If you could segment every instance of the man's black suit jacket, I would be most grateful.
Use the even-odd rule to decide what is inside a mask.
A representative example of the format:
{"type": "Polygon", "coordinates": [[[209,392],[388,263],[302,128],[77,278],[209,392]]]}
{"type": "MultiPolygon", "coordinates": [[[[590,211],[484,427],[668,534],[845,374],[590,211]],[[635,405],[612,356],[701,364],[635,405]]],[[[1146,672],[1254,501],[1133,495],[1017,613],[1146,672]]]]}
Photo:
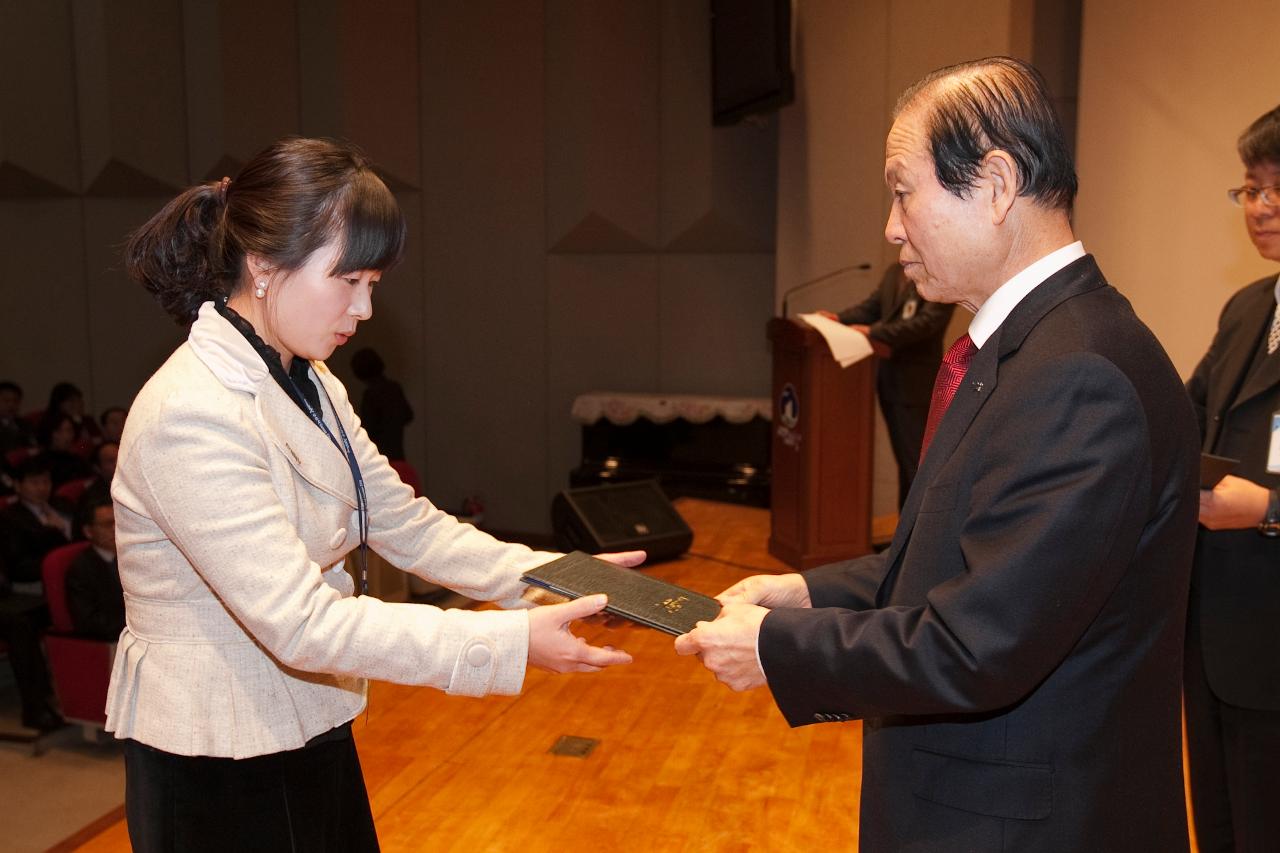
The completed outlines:
{"type": "Polygon", "coordinates": [[[44,556],[50,551],[70,541],[59,531],[45,525],[20,501],[0,511],[0,550],[9,579],[14,582],[30,582],[42,580],[41,567],[44,556]]]}
{"type": "Polygon", "coordinates": [[[79,635],[115,642],[125,626],[125,605],[117,561],[106,562],[92,546],[79,553],[68,569],[65,579],[65,596],[74,631],[79,635]]]}
{"type": "Polygon", "coordinates": [[[774,699],[791,725],[857,718],[865,719],[860,839],[865,851],[1175,851],[1188,849],[1182,777],[1180,705],[1183,628],[1197,510],[1198,445],[1194,417],[1182,384],[1160,346],[1122,296],[1107,284],[1090,256],[1054,274],[1026,297],[979,350],[923,461],[890,548],[885,553],[813,570],[806,575],[814,610],[775,609],[763,620],[759,652],[774,699]]]}
{"type": "Polygon", "coordinates": [[[954,311],[954,305],[929,302],[920,297],[913,283],[904,276],[902,266],[895,264],[885,272],[877,289],[862,302],[843,311],[838,315],[841,323],[867,325],[870,337],[885,344],[891,351],[891,356],[878,362],[877,388],[882,404],[899,403],[927,408],[942,355],[942,337],[954,311]],[[908,305],[916,306],[908,312],[908,305]]]}
{"type": "MultiPolygon", "coordinates": [[[[1213,531],[1199,530],[1189,618],[1196,620],[1207,679],[1215,694],[1226,703],[1249,708],[1280,710],[1280,539],[1262,537],[1253,529],[1213,531]]],[[[1271,488],[1280,487],[1280,475],[1266,473],[1272,414],[1280,410],[1280,356],[1270,356],[1250,376],[1249,369],[1268,331],[1275,306],[1276,276],[1269,276],[1238,291],[1223,309],[1215,338],[1187,384],[1199,421],[1204,451],[1241,460],[1234,474],[1271,488]]]]}

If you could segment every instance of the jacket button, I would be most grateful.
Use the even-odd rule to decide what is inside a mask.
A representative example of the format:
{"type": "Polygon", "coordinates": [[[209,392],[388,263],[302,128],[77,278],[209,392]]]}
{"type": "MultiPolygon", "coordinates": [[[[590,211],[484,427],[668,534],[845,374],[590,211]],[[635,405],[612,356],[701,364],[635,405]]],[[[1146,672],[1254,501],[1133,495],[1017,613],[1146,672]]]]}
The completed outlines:
{"type": "Polygon", "coordinates": [[[346,528],[339,528],[330,539],[329,546],[332,549],[336,549],[340,547],[345,540],[347,533],[346,528]]]}
{"type": "Polygon", "coordinates": [[[492,658],[491,652],[486,646],[477,644],[472,646],[467,650],[466,657],[467,663],[474,667],[479,668],[487,666],[490,662],[492,658]]]}

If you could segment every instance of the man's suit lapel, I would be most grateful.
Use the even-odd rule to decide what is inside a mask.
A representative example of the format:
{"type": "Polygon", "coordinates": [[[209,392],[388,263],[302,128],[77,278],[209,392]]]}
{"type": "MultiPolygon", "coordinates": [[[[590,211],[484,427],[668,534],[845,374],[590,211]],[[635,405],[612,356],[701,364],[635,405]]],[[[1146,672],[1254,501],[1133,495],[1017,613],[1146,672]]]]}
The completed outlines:
{"type": "Polygon", "coordinates": [[[298,475],[323,491],[347,503],[354,508],[357,504],[351,472],[345,456],[323,431],[312,421],[274,380],[269,379],[263,383],[257,401],[268,439],[278,447],[298,475]]]}
{"type": "Polygon", "coordinates": [[[1213,412],[1220,413],[1237,406],[1268,390],[1280,381],[1280,358],[1274,355],[1263,358],[1257,369],[1250,375],[1246,375],[1253,363],[1258,347],[1268,333],[1274,312],[1274,289],[1258,290],[1255,298],[1245,311],[1246,320],[1242,325],[1244,334],[1233,336],[1234,345],[1224,359],[1224,373],[1231,381],[1227,383],[1217,383],[1214,387],[1222,387],[1224,396],[1238,386],[1239,390],[1233,400],[1223,398],[1213,412]]]}
{"type": "Polygon", "coordinates": [[[878,593],[878,602],[883,606],[896,573],[896,565],[914,527],[923,495],[962,440],[980,411],[997,387],[1000,363],[1014,354],[1034,327],[1049,311],[1069,298],[1107,285],[1091,255],[1086,255],[1056,273],[1033,290],[1018,304],[992,336],[974,356],[964,379],[940,423],[911,487],[891,544],[886,554],[885,564],[890,567],[878,593]]]}

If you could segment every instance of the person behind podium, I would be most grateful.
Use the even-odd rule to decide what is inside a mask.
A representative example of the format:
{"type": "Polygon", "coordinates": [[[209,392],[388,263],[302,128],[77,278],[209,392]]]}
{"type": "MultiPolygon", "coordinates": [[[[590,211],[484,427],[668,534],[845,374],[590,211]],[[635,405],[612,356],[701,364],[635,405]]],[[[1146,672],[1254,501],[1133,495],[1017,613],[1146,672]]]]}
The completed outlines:
{"type": "MultiPolygon", "coordinates": [[[[1199,850],[1273,850],[1280,841],[1280,811],[1276,807],[1275,783],[1280,776],[1280,496],[1280,474],[1268,459],[1280,446],[1272,417],[1280,408],[1280,282],[1274,272],[1238,290],[1224,305],[1212,343],[1187,383],[1207,452],[1238,460],[1233,473],[1201,494],[1198,536],[1188,617],[1185,694],[1190,794],[1199,850]]],[[[1241,207],[1248,235],[1262,259],[1280,263],[1280,109],[1279,105],[1252,122],[1236,145],[1245,170],[1243,186],[1229,191],[1230,198],[1241,207]]]]}
{"type": "Polygon", "coordinates": [[[918,468],[933,383],[941,362],[943,337],[954,311],[954,305],[923,299],[900,265],[895,264],[886,270],[876,290],[861,302],[841,311],[835,318],[889,349],[888,356],[877,361],[876,380],[877,395],[898,470],[898,507],[902,508],[918,468]]]}
{"type": "Polygon", "coordinates": [[[990,58],[934,71],[900,97],[886,145],[885,178],[893,197],[885,236],[900,248],[900,262],[925,299],[962,305],[977,313],[939,370],[922,465],[888,551],[795,574],[749,577],[721,593],[722,613],[675,641],[678,653],[697,654],[716,677],[738,691],[766,684],[790,725],[864,719],[860,841],[863,851],[1176,851],[1188,848],[1181,766],[1180,692],[1183,629],[1197,505],[1198,442],[1194,416],[1180,379],[1159,344],[1072,234],[1070,213],[1078,181],[1039,72],[1016,59],[990,58]]]}
{"type": "MultiPolygon", "coordinates": [[[[448,610],[357,595],[345,565],[351,556],[362,577],[364,542],[396,566],[475,598],[522,606],[520,572],[557,556],[498,541],[415,497],[366,436],[342,386],[323,363],[371,316],[373,287],[401,255],[407,227],[394,199],[360,151],[342,142],[293,138],[276,143],[252,159],[235,178],[198,185],[179,195],[130,237],[126,267],[180,324],[191,323],[188,338],[146,383],[129,411],[113,485],[119,570],[127,607],[107,700],[107,729],[125,741],[127,826],[134,851],[280,849],[376,850],[378,845],[350,723],[366,706],[366,677],[434,687],[463,696],[518,693],[529,664],[559,672],[596,670],[631,660],[624,651],[590,646],[569,631],[569,622],[601,610],[605,596],[511,612],[448,610]]],[[[612,559],[632,565],[644,556],[635,551],[612,559]]]]}

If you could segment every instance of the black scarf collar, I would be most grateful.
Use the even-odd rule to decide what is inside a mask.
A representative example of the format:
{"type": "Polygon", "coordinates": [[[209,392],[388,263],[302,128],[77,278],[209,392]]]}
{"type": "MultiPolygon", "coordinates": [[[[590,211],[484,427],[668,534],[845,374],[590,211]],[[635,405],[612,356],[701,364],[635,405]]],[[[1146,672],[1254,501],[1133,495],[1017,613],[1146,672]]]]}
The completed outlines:
{"type": "Polygon", "coordinates": [[[215,300],[214,305],[219,314],[241,333],[263,360],[273,378],[305,414],[308,403],[316,413],[321,412],[319,394],[310,377],[308,370],[309,360],[294,356],[287,374],[284,368],[280,353],[260,337],[250,322],[240,315],[222,300],[215,300]],[[299,398],[299,392],[305,400],[299,398]]]}

